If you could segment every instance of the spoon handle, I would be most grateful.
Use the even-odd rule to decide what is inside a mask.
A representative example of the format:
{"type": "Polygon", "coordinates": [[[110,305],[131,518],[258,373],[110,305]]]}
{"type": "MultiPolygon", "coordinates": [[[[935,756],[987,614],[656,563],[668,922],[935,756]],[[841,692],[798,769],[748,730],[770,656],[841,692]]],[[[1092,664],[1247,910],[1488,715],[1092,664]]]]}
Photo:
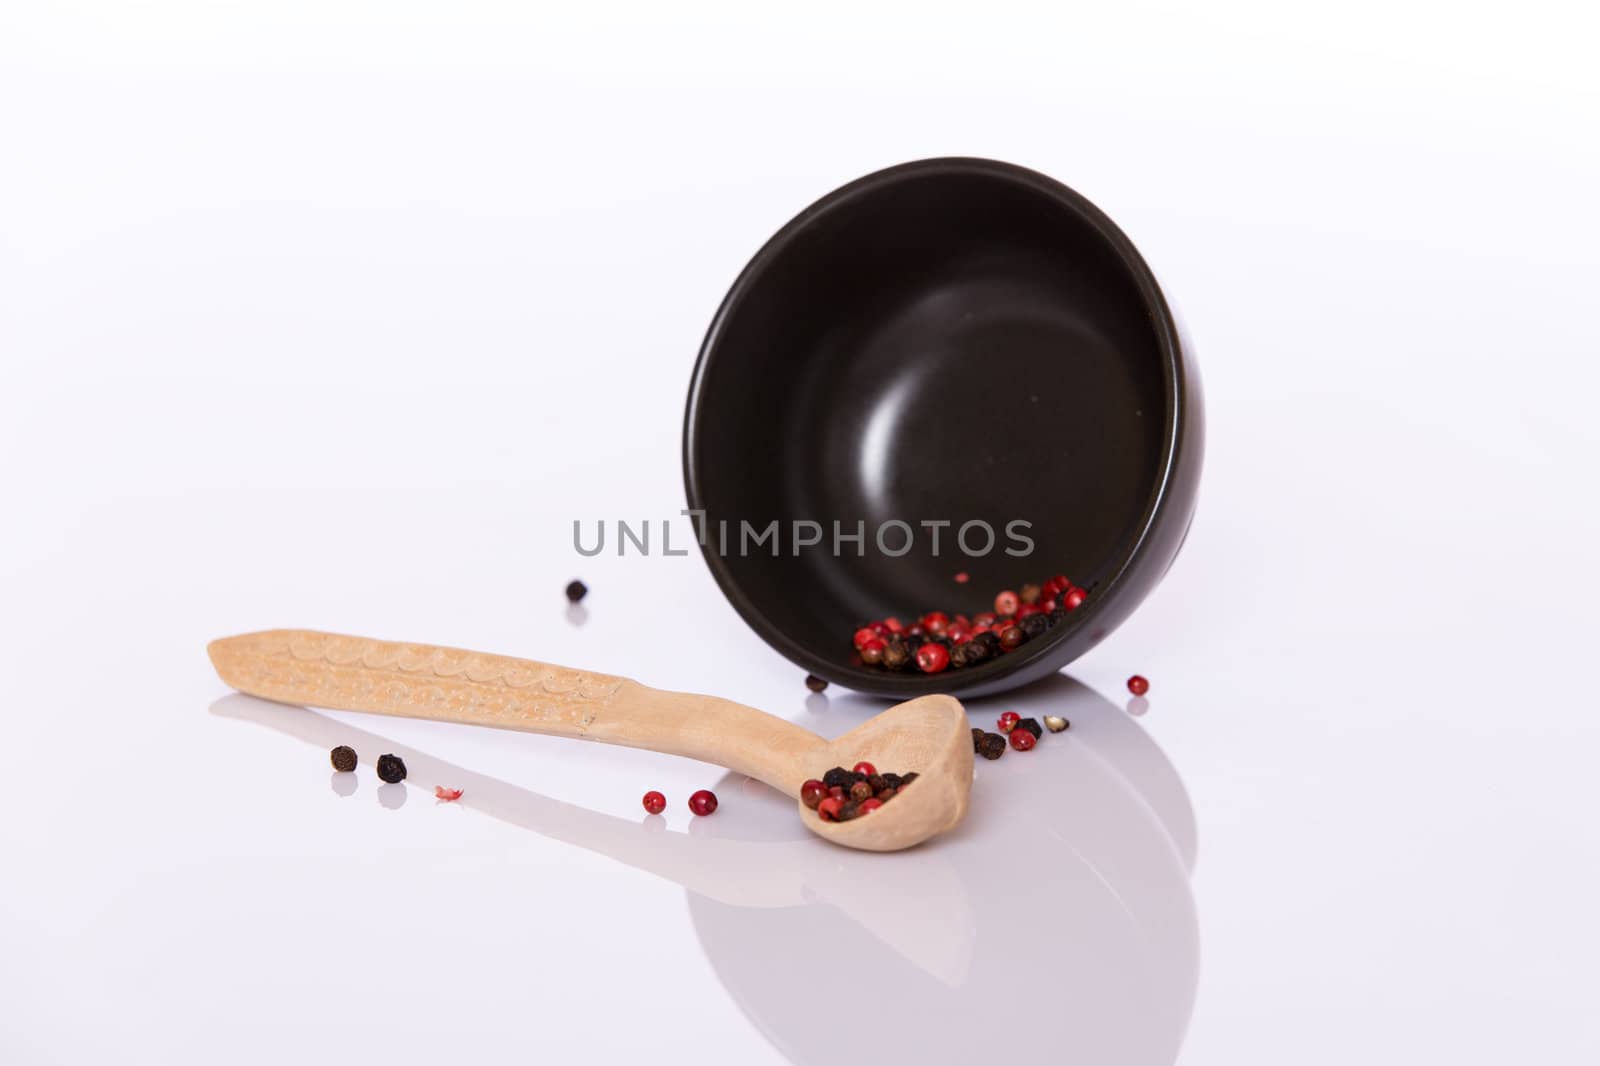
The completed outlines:
{"type": "Polygon", "coordinates": [[[806,757],[824,749],[825,741],[805,729],[755,709],[713,697],[657,691],[627,679],[499,655],[422,644],[400,643],[302,630],[270,630],[221,639],[208,644],[208,653],[221,679],[239,691],[278,702],[496,727],[647,749],[721,765],[793,794],[803,779],[806,757]]]}

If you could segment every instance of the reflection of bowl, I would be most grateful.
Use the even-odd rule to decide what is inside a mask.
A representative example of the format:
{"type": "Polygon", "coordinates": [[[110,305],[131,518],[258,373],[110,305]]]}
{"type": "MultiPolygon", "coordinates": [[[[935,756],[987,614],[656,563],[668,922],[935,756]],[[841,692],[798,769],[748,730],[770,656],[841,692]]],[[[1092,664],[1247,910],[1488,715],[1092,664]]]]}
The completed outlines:
{"type": "Polygon", "coordinates": [[[979,765],[968,822],[929,851],[950,878],[939,885],[911,865],[873,863],[872,857],[843,854],[806,872],[805,905],[756,911],[690,892],[690,913],[716,972],[752,1022],[794,1063],[833,1062],[842,1048],[882,1049],[900,1060],[929,1062],[1089,1062],[1101,1066],[1169,1064],[1176,1058],[1191,1009],[1197,972],[1197,927],[1187,875],[1194,837],[1186,798],[1164,757],[1121,712],[1077,684],[1061,680],[1006,702],[1026,716],[1061,712],[1074,722],[1069,733],[1045,737],[1033,752],[979,765]],[[897,895],[906,914],[893,917],[897,895]]]}
{"type": "Polygon", "coordinates": [[[812,673],[857,690],[903,699],[938,691],[960,696],[1001,691],[1057,672],[1126,618],[1163,575],[1181,545],[1193,508],[1201,461],[1200,395],[1192,363],[1154,276],[1122,231],[1083,197],[1043,175],[1002,162],[935,158],[886,169],[838,189],[798,215],[760,250],[733,285],[709,330],[690,386],[683,459],[689,507],[705,512],[702,548],[719,586],[749,625],[775,649],[812,673]],[[976,612],[996,590],[1061,572],[1092,590],[1088,600],[1042,637],[981,666],[930,676],[882,671],[852,663],[847,638],[860,620],[940,607],[976,612]],[[865,541],[834,550],[834,523],[848,536],[863,522],[865,541]],[[743,521],[758,537],[775,522],[777,539],[744,549],[743,521]],[[952,523],[936,551],[924,521],[952,523]],[[824,546],[800,550],[813,533],[795,523],[818,523],[824,546]],[[1013,521],[1035,546],[1029,556],[1007,529],[1013,521]],[[951,585],[956,570],[971,574],[964,590],[951,585]]]}

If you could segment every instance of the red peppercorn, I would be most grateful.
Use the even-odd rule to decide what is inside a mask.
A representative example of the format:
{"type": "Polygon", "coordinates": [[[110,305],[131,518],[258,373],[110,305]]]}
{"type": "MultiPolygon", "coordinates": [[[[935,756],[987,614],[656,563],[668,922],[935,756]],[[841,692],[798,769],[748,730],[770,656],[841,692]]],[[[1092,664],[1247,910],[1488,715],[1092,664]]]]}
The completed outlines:
{"type": "Polygon", "coordinates": [[[986,629],[993,626],[996,619],[995,613],[986,611],[973,616],[972,622],[975,627],[980,627],[986,629]]]}
{"type": "Polygon", "coordinates": [[[999,631],[999,638],[1002,649],[1009,652],[1022,644],[1025,636],[1021,627],[1013,624],[1006,626],[999,631]]]}
{"type": "Polygon", "coordinates": [[[946,637],[954,643],[959,644],[970,640],[973,634],[969,627],[956,623],[952,623],[950,627],[946,630],[946,637]]]}
{"type": "Polygon", "coordinates": [[[853,639],[854,645],[858,650],[864,646],[866,642],[877,638],[878,635],[871,626],[864,626],[855,631],[853,639]]]}
{"type": "Polygon", "coordinates": [[[1030,751],[1035,745],[1038,739],[1028,730],[1018,728],[1011,730],[1009,739],[1011,747],[1018,751],[1030,751]]]}
{"type": "Polygon", "coordinates": [[[1044,612],[1045,608],[1037,602],[1021,605],[1016,612],[1016,617],[1019,619],[1044,612]]]}
{"type": "Polygon", "coordinates": [[[1004,733],[1010,733],[1020,720],[1020,715],[1014,712],[1009,711],[1001,714],[997,720],[997,728],[1004,733]]]}
{"type": "Polygon", "coordinates": [[[885,641],[875,637],[861,644],[858,649],[862,662],[871,665],[875,665],[882,662],[887,645],[885,641]]]}
{"type": "Polygon", "coordinates": [[[688,805],[691,811],[698,816],[706,816],[715,812],[718,806],[718,800],[712,791],[703,789],[695,792],[689,798],[688,805]]]}
{"type": "Polygon", "coordinates": [[[943,635],[948,627],[950,618],[943,612],[934,611],[924,615],[920,621],[921,625],[927,633],[937,636],[943,635]]]}
{"type": "Polygon", "coordinates": [[[1020,603],[1017,593],[1013,591],[1007,590],[999,593],[996,597],[994,603],[994,610],[997,615],[1014,615],[1020,603]]]}
{"type": "Polygon", "coordinates": [[[1047,580],[1043,586],[1043,592],[1045,596],[1057,596],[1071,587],[1071,581],[1064,575],[1056,575],[1047,580]]]}
{"type": "Polygon", "coordinates": [[[831,796],[820,801],[817,807],[818,816],[824,821],[837,821],[844,803],[842,799],[831,796]]]}
{"type": "Polygon", "coordinates": [[[919,647],[916,653],[916,661],[919,669],[926,673],[939,673],[949,666],[949,653],[944,646],[934,643],[927,643],[919,647]]]}
{"type": "Polygon", "coordinates": [[[882,801],[876,798],[868,798],[860,803],[857,808],[858,816],[867,814],[883,806],[882,801]]]}
{"type": "Polygon", "coordinates": [[[661,792],[652,790],[645,793],[642,800],[643,807],[651,815],[659,814],[666,808],[666,799],[661,792]]]}
{"type": "Polygon", "coordinates": [[[1040,606],[1045,613],[1054,612],[1058,606],[1058,600],[1053,596],[1040,601],[1040,606]]]}
{"type": "Polygon", "coordinates": [[[970,576],[967,572],[963,571],[955,574],[954,579],[956,583],[965,584],[970,580],[970,576]]]}
{"type": "Polygon", "coordinates": [[[873,763],[862,761],[855,764],[852,769],[854,773],[862,774],[870,777],[878,773],[873,763]]]}
{"type": "Polygon", "coordinates": [[[800,797],[805,806],[811,809],[816,809],[821,801],[829,796],[829,791],[822,781],[815,779],[809,779],[801,785],[800,797]]]}
{"type": "Polygon", "coordinates": [[[1069,611],[1077,609],[1086,599],[1086,592],[1081,588],[1073,587],[1063,596],[1062,603],[1063,608],[1069,611]]]}
{"type": "Polygon", "coordinates": [[[1127,682],[1127,688],[1134,696],[1144,696],[1149,690],[1149,683],[1147,679],[1140,675],[1132,675],[1127,682]]]}
{"type": "Polygon", "coordinates": [[[884,619],[882,623],[889,632],[897,634],[905,632],[905,627],[897,617],[891,617],[884,619]]]}
{"type": "Polygon", "coordinates": [[[841,804],[847,797],[847,792],[843,786],[833,786],[828,789],[828,793],[830,797],[840,800],[841,804]]]}

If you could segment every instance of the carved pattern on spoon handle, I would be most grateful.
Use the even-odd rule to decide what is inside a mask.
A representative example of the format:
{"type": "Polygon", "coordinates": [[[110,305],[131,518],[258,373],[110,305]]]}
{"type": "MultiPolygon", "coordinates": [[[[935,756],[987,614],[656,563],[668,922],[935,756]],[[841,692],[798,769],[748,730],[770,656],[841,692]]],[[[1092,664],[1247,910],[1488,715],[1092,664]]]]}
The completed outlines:
{"type": "Polygon", "coordinates": [[[299,630],[279,630],[219,643],[218,666],[240,690],[282,702],[426,718],[446,717],[455,721],[583,737],[602,711],[628,683],[625,679],[503,656],[428,645],[384,641],[299,630]]]}

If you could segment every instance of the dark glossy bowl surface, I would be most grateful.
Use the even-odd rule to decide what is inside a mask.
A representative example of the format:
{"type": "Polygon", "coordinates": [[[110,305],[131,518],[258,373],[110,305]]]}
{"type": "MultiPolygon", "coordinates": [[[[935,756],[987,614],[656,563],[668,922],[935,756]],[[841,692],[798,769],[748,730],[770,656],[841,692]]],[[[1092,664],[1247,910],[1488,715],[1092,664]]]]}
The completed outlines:
{"type": "Polygon", "coordinates": [[[710,326],[692,382],[685,423],[684,458],[689,507],[706,513],[703,553],[731,604],[770,645],[808,671],[856,690],[901,698],[936,691],[975,695],[1003,690],[1057,671],[1112,631],[1157,583],[1178,551],[1193,511],[1203,448],[1198,380],[1156,280],[1126,237],[1084,198],[1047,177],[1013,165],[978,159],[933,159],[882,170],[835,191],[797,216],[762,248],[735,283],[710,326]],[[970,614],[989,608],[994,592],[1059,573],[1090,589],[1088,601],[1042,636],[989,663],[933,675],[888,672],[856,662],[850,636],[861,621],[939,609],[970,614]],[[833,550],[835,522],[846,536],[864,528],[865,540],[833,550]],[[796,521],[820,524],[823,544],[796,548],[815,531],[796,521]],[[750,545],[777,520],[777,540],[750,545]]]}

